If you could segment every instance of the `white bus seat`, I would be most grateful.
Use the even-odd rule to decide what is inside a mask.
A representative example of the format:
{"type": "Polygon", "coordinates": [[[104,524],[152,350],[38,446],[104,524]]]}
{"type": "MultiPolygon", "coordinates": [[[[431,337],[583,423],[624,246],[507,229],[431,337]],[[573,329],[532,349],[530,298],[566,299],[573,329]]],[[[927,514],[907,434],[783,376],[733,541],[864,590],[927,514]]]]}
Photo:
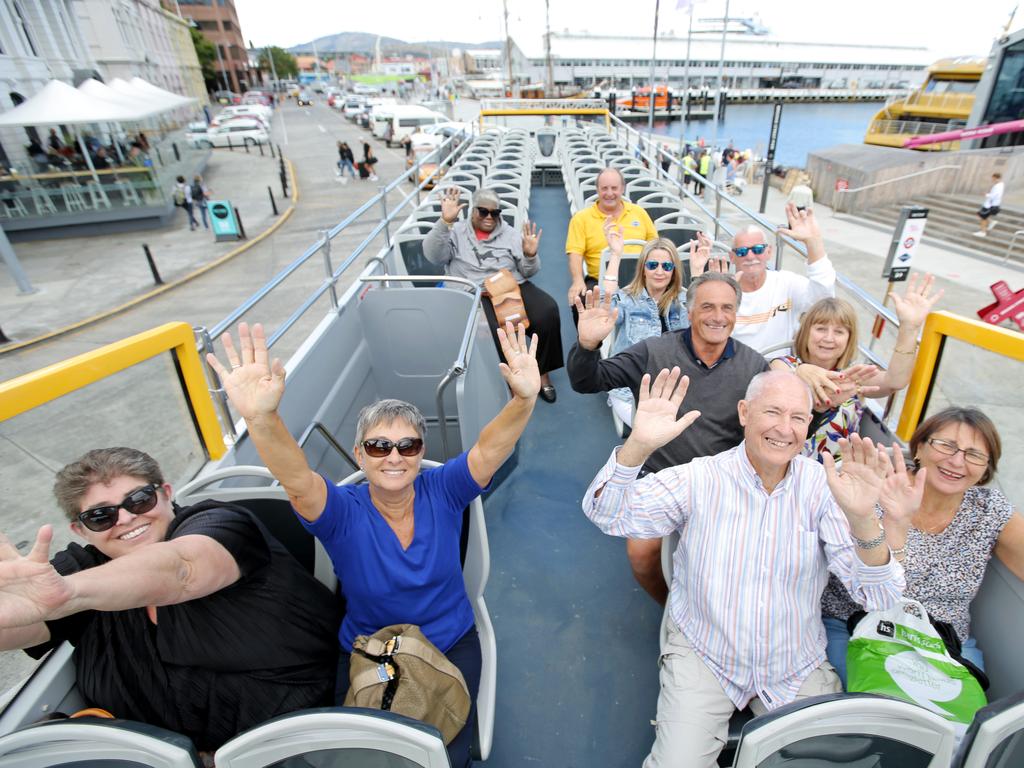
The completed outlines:
{"type": "MultiPolygon", "coordinates": [[[[497,655],[495,633],[484,597],[490,569],[490,558],[485,516],[481,499],[478,497],[471,502],[464,515],[463,524],[462,571],[467,594],[473,609],[476,626],[481,646],[482,661],[480,686],[477,697],[477,731],[474,746],[474,757],[479,760],[486,760],[491,751],[495,718],[497,655]]],[[[347,485],[362,482],[365,476],[363,471],[352,473],[338,484],[347,485]]],[[[423,459],[422,468],[438,467],[440,463],[423,459]]]]}
{"type": "Polygon", "coordinates": [[[977,712],[961,742],[952,768],[1017,768],[1024,765],[1024,691],[998,700],[977,712]]]}
{"type": "Polygon", "coordinates": [[[38,723],[0,738],[0,764],[7,768],[123,768],[202,768],[202,763],[191,740],[185,736],[165,729],[134,721],[89,717],[55,720],[38,723]]]}
{"type": "Polygon", "coordinates": [[[305,529],[297,518],[286,493],[264,466],[234,465],[219,468],[184,485],[175,493],[175,501],[182,506],[188,506],[209,499],[235,503],[248,509],[293,556],[319,581],[334,593],[337,589],[337,581],[329,556],[319,541],[305,529]]]}
{"type": "Polygon", "coordinates": [[[300,711],[273,719],[237,736],[216,751],[215,760],[216,768],[263,768],[287,761],[285,765],[305,765],[313,768],[345,765],[372,768],[449,768],[450,764],[440,733],[433,727],[412,719],[389,712],[352,707],[300,711]]]}
{"type": "Polygon", "coordinates": [[[854,768],[874,768],[878,766],[898,766],[902,768],[945,768],[950,765],[955,738],[953,725],[942,717],[914,704],[871,694],[831,694],[797,701],[748,722],[743,728],[732,768],[791,768],[833,765],[837,763],[854,768]]]}

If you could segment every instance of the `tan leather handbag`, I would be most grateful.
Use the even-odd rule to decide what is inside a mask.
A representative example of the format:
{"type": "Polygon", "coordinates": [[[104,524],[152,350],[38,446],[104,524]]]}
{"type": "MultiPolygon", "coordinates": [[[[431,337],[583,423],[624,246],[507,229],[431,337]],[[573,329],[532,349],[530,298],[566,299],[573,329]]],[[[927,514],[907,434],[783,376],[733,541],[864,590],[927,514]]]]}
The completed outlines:
{"type": "Polygon", "coordinates": [[[459,669],[425,637],[418,626],[409,624],[387,626],[370,636],[361,635],[354,638],[349,670],[350,685],[343,705],[386,710],[422,721],[437,728],[441,732],[445,745],[449,744],[465,725],[470,711],[470,696],[464,679],[459,669]]]}
{"type": "Polygon", "coordinates": [[[507,269],[503,268],[485,279],[483,287],[485,293],[491,300],[499,327],[504,328],[506,321],[510,321],[516,328],[521,322],[527,330],[530,325],[525,309],[519,285],[512,273],[507,269]]]}

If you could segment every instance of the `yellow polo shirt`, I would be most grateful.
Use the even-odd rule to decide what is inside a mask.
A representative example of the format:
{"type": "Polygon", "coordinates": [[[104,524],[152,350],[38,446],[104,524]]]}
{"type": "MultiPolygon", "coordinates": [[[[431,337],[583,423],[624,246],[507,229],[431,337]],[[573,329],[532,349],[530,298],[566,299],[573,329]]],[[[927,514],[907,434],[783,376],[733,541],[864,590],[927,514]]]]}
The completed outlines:
{"type": "MultiPolygon", "coordinates": [[[[566,253],[577,253],[583,255],[586,266],[586,273],[597,280],[599,275],[600,255],[608,245],[603,230],[606,217],[596,203],[574,214],[569,224],[565,249],[566,253]]],[[[616,223],[622,227],[624,240],[636,239],[647,241],[656,238],[658,234],[651,219],[644,209],[623,199],[623,210],[616,223]]],[[[626,246],[625,253],[635,254],[640,252],[641,246],[626,246]]]]}

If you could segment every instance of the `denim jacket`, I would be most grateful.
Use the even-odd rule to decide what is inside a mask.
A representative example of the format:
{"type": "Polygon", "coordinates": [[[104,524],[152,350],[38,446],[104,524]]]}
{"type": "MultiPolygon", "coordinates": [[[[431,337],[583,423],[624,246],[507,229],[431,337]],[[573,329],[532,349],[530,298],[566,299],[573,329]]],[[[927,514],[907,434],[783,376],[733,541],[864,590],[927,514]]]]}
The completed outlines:
{"type": "MultiPolygon", "coordinates": [[[[612,297],[612,306],[618,308],[619,312],[616,321],[616,329],[611,351],[613,355],[647,338],[662,335],[662,327],[657,303],[644,288],[638,296],[634,296],[620,288],[612,297]]],[[[681,293],[677,299],[669,308],[666,323],[669,331],[682,330],[690,326],[685,306],[685,294],[681,293]]],[[[630,389],[626,387],[609,391],[609,396],[631,403],[633,398],[630,389]]]]}

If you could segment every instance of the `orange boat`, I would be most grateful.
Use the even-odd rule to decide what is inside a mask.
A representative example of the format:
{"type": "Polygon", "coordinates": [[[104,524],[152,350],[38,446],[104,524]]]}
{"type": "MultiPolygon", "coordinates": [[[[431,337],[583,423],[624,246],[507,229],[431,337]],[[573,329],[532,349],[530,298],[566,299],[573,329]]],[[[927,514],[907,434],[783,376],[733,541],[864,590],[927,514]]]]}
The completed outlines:
{"type": "MultiPolygon", "coordinates": [[[[616,103],[618,108],[637,111],[646,111],[650,109],[650,96],[651,90],[649,86],[635,89],[631,96],[618,99],[616,103]]],[[[667,109],[669,105],[669,93],[666,86],[657,86],[655,89],[655,100],[654,105],[656,110],[660,110],[667,109]]]]}

